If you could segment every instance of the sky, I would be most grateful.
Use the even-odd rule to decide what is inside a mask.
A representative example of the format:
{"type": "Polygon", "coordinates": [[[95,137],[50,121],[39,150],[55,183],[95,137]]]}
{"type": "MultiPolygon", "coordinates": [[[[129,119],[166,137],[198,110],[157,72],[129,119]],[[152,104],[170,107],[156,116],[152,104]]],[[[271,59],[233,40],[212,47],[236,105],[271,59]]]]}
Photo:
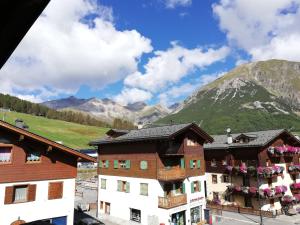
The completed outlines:
{"type": "Polygon", "coordinates": [[[182,101],[202,86],[218,78],[235,67],[245,63],[271,59],[282,59],[300,62],[300,0],[188,0],[52,0],[29,31],[0,72],[0,92],[35,102],[40,102],[72,96],[80,98],[110,98],[123,105],[140,101],[150,104],[162,104],[166,106],[182,101]]]}

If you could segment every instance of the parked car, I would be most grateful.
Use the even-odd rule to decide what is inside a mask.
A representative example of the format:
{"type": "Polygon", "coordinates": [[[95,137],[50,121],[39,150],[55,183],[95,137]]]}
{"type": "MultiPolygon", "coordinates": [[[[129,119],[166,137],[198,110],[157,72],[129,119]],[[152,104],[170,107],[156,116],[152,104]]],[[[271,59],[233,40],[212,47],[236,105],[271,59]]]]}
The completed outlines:
{"type": "Polygon", "coordinates": [[[78,225],[103,225],[105,224],[100,221],[93,218],[83,218],[82,220],[81,218],[77,224],[78,225]]]}

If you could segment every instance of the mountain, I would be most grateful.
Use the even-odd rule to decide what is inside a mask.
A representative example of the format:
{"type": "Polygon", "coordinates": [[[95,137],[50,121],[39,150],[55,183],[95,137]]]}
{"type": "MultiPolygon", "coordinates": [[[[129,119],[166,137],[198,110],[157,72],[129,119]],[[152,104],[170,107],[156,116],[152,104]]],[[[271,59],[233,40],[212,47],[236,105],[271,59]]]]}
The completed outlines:
{"type": "Polygon", "coordinates": [[[259,130],[281,128],[291,128],[295,131],[300,131],[300,63],[281,60],[270,60],[250,63],[239,66],[218,79],[202,87],[178,106],[174,113],[159,120],[155,123],[164,123],[195,122],[201,125],[204,129],[213,134],[224,133],[227,127],[231,127],[234,132],[238,132],[259,130]]]}
{"type": "Polygon", "coordinates": [[[156,105],[150,106],[143,102],[137,102],[129,104],[124,106],[112,100],[107,98],[103,99],[92,98],[88,99],[79,99],[72,96],[67,98],[49,101],[41,104],[51,108],[61,110],[71,110],[85,113],[103,121],[107,122],[112,123],[115,118],[119,118],[133,122],[136,124],[146,124],[151,123],[167,115],[171,112],[168,108],[164,107],[161,105],[156,105]]]}

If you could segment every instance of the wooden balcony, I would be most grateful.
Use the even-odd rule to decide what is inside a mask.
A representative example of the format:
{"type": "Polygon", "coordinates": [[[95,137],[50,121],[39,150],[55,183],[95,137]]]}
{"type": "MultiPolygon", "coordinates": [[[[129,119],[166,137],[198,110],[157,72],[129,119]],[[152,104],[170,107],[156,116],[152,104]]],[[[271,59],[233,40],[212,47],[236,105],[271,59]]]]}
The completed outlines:
{"type": "Polygon", "coordinates": [[[158,169],[158,173],[157,174],[158,180],[165,181],[171,181],[184,179],[186,177],[185,170],[186,169],[176,168],[164,169],[166,168],[162,169],[158,169]]]}
{"type": "Polygon", "coordinates": [[[168,209],[182,205],[187,204],[187,195],[185,194],[183,194],[181,195],[169,197],[158,197],[158,207],[161,208],[168,209]]]}

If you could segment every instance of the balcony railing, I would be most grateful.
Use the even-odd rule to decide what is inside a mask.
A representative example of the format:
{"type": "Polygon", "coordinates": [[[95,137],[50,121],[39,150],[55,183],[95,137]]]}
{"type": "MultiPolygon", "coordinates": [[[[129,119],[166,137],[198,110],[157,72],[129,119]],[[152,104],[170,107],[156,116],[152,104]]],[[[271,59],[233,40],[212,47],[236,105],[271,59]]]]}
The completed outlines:
{"type": "Polygon", "coordinates": [[[158,197],[158,207],[161,208],[167,209],[175,207],[182,205],[187,204],[187,195],[185,194],[183,194],[181,195],[169,197],[158,197]]]}
{"type": "Polygon", "coordinates": [[[184,169],[176,168],[167,169],[163,168],[165,169],[158,169],[158,180],[164,181],[168,181],[184,179],[186,175],[184,169]]]}

